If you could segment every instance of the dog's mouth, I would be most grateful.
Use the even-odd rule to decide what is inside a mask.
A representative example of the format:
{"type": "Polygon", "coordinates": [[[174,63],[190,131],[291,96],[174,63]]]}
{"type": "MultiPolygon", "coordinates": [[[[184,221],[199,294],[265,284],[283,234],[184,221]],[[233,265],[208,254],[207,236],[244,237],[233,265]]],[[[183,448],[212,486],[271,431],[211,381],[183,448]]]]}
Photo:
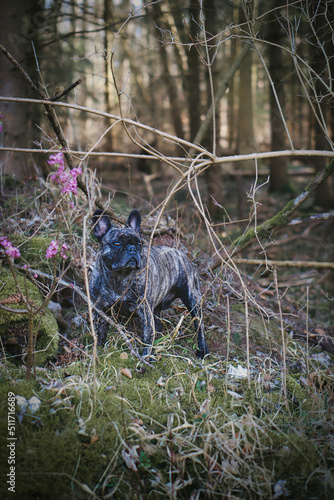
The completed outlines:
{"type": "Polygon", "coordinates": [[[139,259],[135,257],[131,257],[127,263],[125,267],[127,268],[134,269],[139,269],[140,267],[140,263],[139,259]]]}
{"type": "Polygon", "coordinates": [[[128,259],[129,260],[123,261],[125,260],[117,261],[109,261],[108,259],[104,259],[105,264],[110,270],[118,272],[124,272],[141,269],[140,268],[140,257],[133,256],[128,259]]]}

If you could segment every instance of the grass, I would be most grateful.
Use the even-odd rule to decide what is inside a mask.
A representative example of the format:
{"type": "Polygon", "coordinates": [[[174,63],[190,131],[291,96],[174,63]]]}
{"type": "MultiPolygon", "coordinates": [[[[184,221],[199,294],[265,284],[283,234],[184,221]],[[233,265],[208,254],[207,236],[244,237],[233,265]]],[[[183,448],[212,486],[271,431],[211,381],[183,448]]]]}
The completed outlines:
{"type": "MultiPolygon", "coordinates": [[[[287,293],[282,294],[282,313],[278,314],[276,290],[262,297],[255,285],[261,282],[261,290],[267,287],[268,275],[245,274],[250,292],[256,297],[256,303],[249,303],[246,312],[243,297],[232,274],[210,276],[203,281],[205,322],[211,355],[202,363],[194,357],[195,338],[190,318],[185,316],[173,341],[176,326],[184,312],[177,303],[165,317],[163,334],[156,339],[154,369],[143,367],[137,358],[131,355],[116,331],[110,330],[107,345],[99,350],[95,379],[92,362],[93,348],[87,321],[78,330],[72,330],[71,320],[75,315],[87,320],[86,305],[71,295],[65,298],[59,291],[54,298],[63,304],[62,313],[68,328],[62,333],[71,343],[63,339],[59,344],[58,355],[42,367],[37,367],[36,376],[27,381],[25,366],[1,350],[0,367],[0,458],[2,478],[0,485],[0,498],[11,498],[6,475],[9,471],[8,426],[8,393],[28,399],[35,396],[42,402],[35,413],[16,405],[15,436],[15,493],[20,499],[169,499],[192,500],[212,498],[246,499],[269,498],[327,499],[334,495],[334,423],[333,412],[334,390],[333,356],[310,344],[292,337],[296,324],[301,331],[307,324],[297,323],[294,307],[303,308],[303,285],[318,299],[310,302],[310,320],[319,320],[319,307],[323,306],[323,328],[329,325],[332,313],[330,295],[322,294],[305,278],[307,285],[299,284],[293,301],[287,293]],[[286,340],[285,365],[282,358],[282,338],[286,340]],[[242,378],[233,377],[233,369],[245,374],[242,378]],[[281,322],[287,310],[290,323],[281,322]],[[281,374],[286,365],[285,379],[281,374]]],[[[37,184],[30,190],[33,201],[3,187],[4,197],[2,230],[8,234],[13,226],[21,224],[15,243],[21,245],[22,265],[29,249],[29,262],[51,273],[43,258],[46,242],[56,237],[72,246],[72,267],[67,277],[82,286],[82,273],[80,213],[88,209],[84,199],[80,199],[76,212],[69,216],[65,210],[50,211],[51,200],[46,193],[39,197],[37,184]],[[44,250],[30,243],[42,241],[44,250]],[[24,222],[16,215],[25,210],[24,222]],[[39,218],[34,219],[36,213],[47,215],[39,218]]],[[[205,260],[208,256],[197,249],[205,247],[205,235],[199,230],[193,235],[199,260],[205,260]]],[[[38,279],[40,291],[48,292],[49,283],[38,279]]],[[[88,255],[93,257],[93,247],[88,244],[88,255]]],[[[8,269],[3,258],[1,267],[8,269]]],[[[292,291],[294,278],[290,278],[292,291]]]]}
{"type": "MultiPolygon", "coordinates": [[[[164,352],[155,363],[155,370],[138,371],[138,360],[129,356],[125,358],[123,349],[108,346],[99,356],[97,402],[93,403],[93,379],[90,360],[75,362],[63,368],[39,370],[35,381],[25,381],[25,370],[9,365],[1,367],[1,463],[6,464],[7,410],[7,394],[12,391],[28,399],[35,394],[41,401],[40,409],[34,414],[24,413],[21,423],[16,422],[16,490],[20,498],[128,498],[220,498],[275,498],[275,487],[281,484],[288,498],[329,498],[333,488],[333,414],[330,402],[333,376],[317,365],[317,380],[307,385],[300,374],[294,373],[288,376],[288,411],[281,391],[279,366],[266,367],[262,359],[262,373],[258,368],[260,360],[252,360],[253,380],[249,389],[246,379],[226,381],[224,363],[217,358],[203,363],[164,352]],[[126,367],[132,373],[132,379],[122,373],[126,367]]],[[[1,487],[4,498],[6,486],[2,481],[1,487]]]]}

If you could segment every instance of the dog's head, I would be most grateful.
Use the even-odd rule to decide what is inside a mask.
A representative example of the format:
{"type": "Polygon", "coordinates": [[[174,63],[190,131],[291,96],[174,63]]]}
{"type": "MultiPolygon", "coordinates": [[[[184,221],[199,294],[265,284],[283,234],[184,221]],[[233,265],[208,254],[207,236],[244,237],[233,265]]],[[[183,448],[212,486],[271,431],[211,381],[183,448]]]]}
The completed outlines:
{"type": "Polygon", "coordinates": [[[137,210],[133,210],[130,214],[127,221],[127,227],[123,228],[115,228],[108,217],[100,210],[96,210],[92,217],[94,237],[100,242],[101,248],[100,252],[105,266],[111,271],[122,273],[127,273],[140,268],[141,264],[141,252],[142,244],[140,232],[141,216],[137,210]]]}

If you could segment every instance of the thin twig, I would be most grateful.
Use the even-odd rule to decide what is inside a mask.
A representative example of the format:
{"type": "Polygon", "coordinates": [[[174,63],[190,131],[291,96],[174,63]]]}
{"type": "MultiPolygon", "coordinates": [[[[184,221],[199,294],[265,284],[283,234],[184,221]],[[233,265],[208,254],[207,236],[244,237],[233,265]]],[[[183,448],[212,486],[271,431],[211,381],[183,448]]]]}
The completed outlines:
{"type": "Polygon", "coordinates": [[[76,87],[82,82],[82,78],[79,78],[73,83],[60,93],[50,98],[50,101],[56,101],[61,98],[68,94],[68,93],[76,87]]]}

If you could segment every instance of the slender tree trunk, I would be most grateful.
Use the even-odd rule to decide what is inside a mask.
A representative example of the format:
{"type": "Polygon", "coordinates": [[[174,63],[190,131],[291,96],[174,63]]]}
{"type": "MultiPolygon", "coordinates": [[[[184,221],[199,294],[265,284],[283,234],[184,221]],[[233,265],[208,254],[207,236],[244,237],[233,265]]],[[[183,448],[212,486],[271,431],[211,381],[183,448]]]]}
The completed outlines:
{"type": "MultiPolygon", "coordinates": [[[[284,78],[285,77],[284,70],[282,52],[280,47],[284,33],[276,17],[276,11],[269,16],[268,33],[267,37],[269,42],[269,71],[275,88],[276,96],[272,88],[270,88],[270,113],[271,135],[271,147],[272,151],[285,150],[285,129],[280,112],[279,105],[284,114],[286,101],[285,97],[284,78]]],[[[287,162],[285,158],[271,158],[269,163],[270,173],[270,180],[269,191],[285,191],[289,189],[289,181],[287,169],[287,162]]]]}
{"type": "Polygon", "coordinates": [[[201,102],[200,79],[201,69],[200,56],[197,48],[188,44],[197,43],[199,32],[199,16],[200,6],[198,0],[189,0],[188,7],[188,21],[185,20],[185,16],[182,15],[182,11],[175,1],[167,0],[172,14],[179,38],[184,48],[184,53],[187,63],[187,67],[182,71],[183,79],[183,83],[187,105],[189,125],[189,140],[193,141],[199,129],[201,122],[201,102]]]}
{"type": "MultiPolygon", "coordinates": [[[[2,9],[0,20],[0,43],[14,55],[34,81],[37,82],[38,78],[32,45],[32,41],[38,54],[38,32],[43,22],[44,10],[44,2],[37,3],[33,0],[18,0],[14,2],[7,2],[6,7],[2,9]]],[[[0,111],[2,115],[3,131],[1,132],[3,145],[13,147],[32,147],[34,142],[39,140],[40,133],[37,127],[39,123],[42,109],[37,105],[8,103],[2,102],[0,111]]],[[[2,53],[0,59],[0,94],[5,96],[18,97],[35,97],[30,90],[20,74],[6,58],[2,53]]],[[[1,153],[2,172],[14,176],[18,179],[23,180],[28,176],[35,172],[31,158],[18,153],[5,154],[1,153]]]]}
{"type": "MultiPolygon", "coordinates": [[[[213,219],[217,219],[221,216],[222,206],[224,202],[223,193],[223,172],[220,165],[212,164],[205,172],[205,177],[208,194],[207,206],[210,214],[213,219]]],[[[219,144],[220,135],[219,102],[215,110],[215,121],[212,121],[212,126],[208,128],[206,134],[203,139],[203,145],[207,150],[212,152],[219,144]]],[[[213,35],[217,33],[218,29],[216,19],[216,0],[205,0],[204,4],[205,28],[207,33],[213,35]]],[[[206,92],[206,108],[209,109],[212,104],[212,92],[209,72],[208,69],[205,76],[206,92]]],[[[211,66],[211,71],[214,97],[216,95],[218,74],[217,67],[217,60],[211,66]]],[[[209,58],[211,54],[209,51],[209,58]]]]}
{"type": "MultiPolygon", "coordinates": [[[[188,59],[188,72],[186,88],[187,90],[189,119],[190,141],[194,140],[200,126],[201,106],[200,83],[200,61],[199,54],[195,46],[192,46],[187,53],[188,59]]],[[[190,22],[189,29],[191,40],[189,41],[195,43],[198,37],[199,27],[199,5],[198,0],[190,0],[189,14],[190,22]]]]}
{"type": "MultiPolygon", "coordinates": [[[[228,101],[228,114],[227,118],[228,130],[228,146],[231,151],[235,145],[234,143],[235,139],[235,82],[232,78],[229,84],[228,101]]],[[[230,39],[231,47],[231,53],[230,63],[231,65],[236,56],[236,48],[237,44],[235,39],[230,39]]]]}
{"type": "MultiPolygon", "coordinates": [[[[104,34],[104,75],[105,79],[104,88],[104,105],[106,113],[111,113],[110,97],[109,86],[110,62],[110,55],[108,52],[108,29],[107,27],[110,22],[111,14],[110,4],[110,0],[104,0],[104,7],[103,18],[105,27],[104,34]]],[[[113,150],[112,145],[112,132],[110,131],[105,137],[103,146],[105,151],[111,152],[113,150]]],[[[106,118],[105,123],[106,130],[111,124],[111,121],[106,118]]]]}
{"type": "MultiPolygon", "coordinates": [[[[316,73],[321,79],[325,79],[328,85],[328,66],[333,49],[332,34],[329,23],[334,20],[333,7],[325,5],[328,2],[321,2],[316,16],[313,21],[314,29],[320,38],[322,46],[318,46],[314,49],[312,66],[316,73]],[[325,51],[329,60],[327,60],[324,52],[325,51]]],[[[316,78],[315,83],[315,90],[318,102],[315,106],[318,118],[314,120],[314,130],[315,148],[321,150],[326,150],[330,148],[329,140],[326,136],[326,129],[329,123],[328,111],[329,107],[329,100],[320,78],[316,78]]],[[[326,208],[334,208],[334,199],[333,178],[331,177],[316,190],[314,200],[316,204],[326,208]]],[[[316,157],[314,161],[317,171],[322,171],[328,161],[324,158],[316,157]]]]}
{"type": "MultiPolygon", "coordinates": [[[[256,148],[255,142],[254,125],[253,96],[253,85],[252,70],[253,64],[252,55],[252,51],[249,51],[244,59],[239,72],[239,91],[238,132],[238,138],[237,143],[238,154],[245,154],[254,152],[256,148]]],[[[242,162],[242,168],[252,168],[255,164],[251,161],[242,162]]],[[[244,24],[245,21],[245,16],[241,7],[239,10],[239,21],[244,24]]]]}
{"type": "MultiPolygon", "coordinates": [[[[175,133],[179,138],[184,138],[183,123],[182,125],[181,115],[178,98],[178,93],[174,75],[171,72],[168,57],[167,47],[163,44],[160,44],[160,53],[162,66],[164,73],[164,79],[166,83],[170,105],[171,115],[175,133]]],[[[170,30],[170,26],[164,17],[159,3],[153,3],[153,10],[155,23],[157,24],[157,30],[160,36],[160,29],[166,29],[170,30]]]]}

